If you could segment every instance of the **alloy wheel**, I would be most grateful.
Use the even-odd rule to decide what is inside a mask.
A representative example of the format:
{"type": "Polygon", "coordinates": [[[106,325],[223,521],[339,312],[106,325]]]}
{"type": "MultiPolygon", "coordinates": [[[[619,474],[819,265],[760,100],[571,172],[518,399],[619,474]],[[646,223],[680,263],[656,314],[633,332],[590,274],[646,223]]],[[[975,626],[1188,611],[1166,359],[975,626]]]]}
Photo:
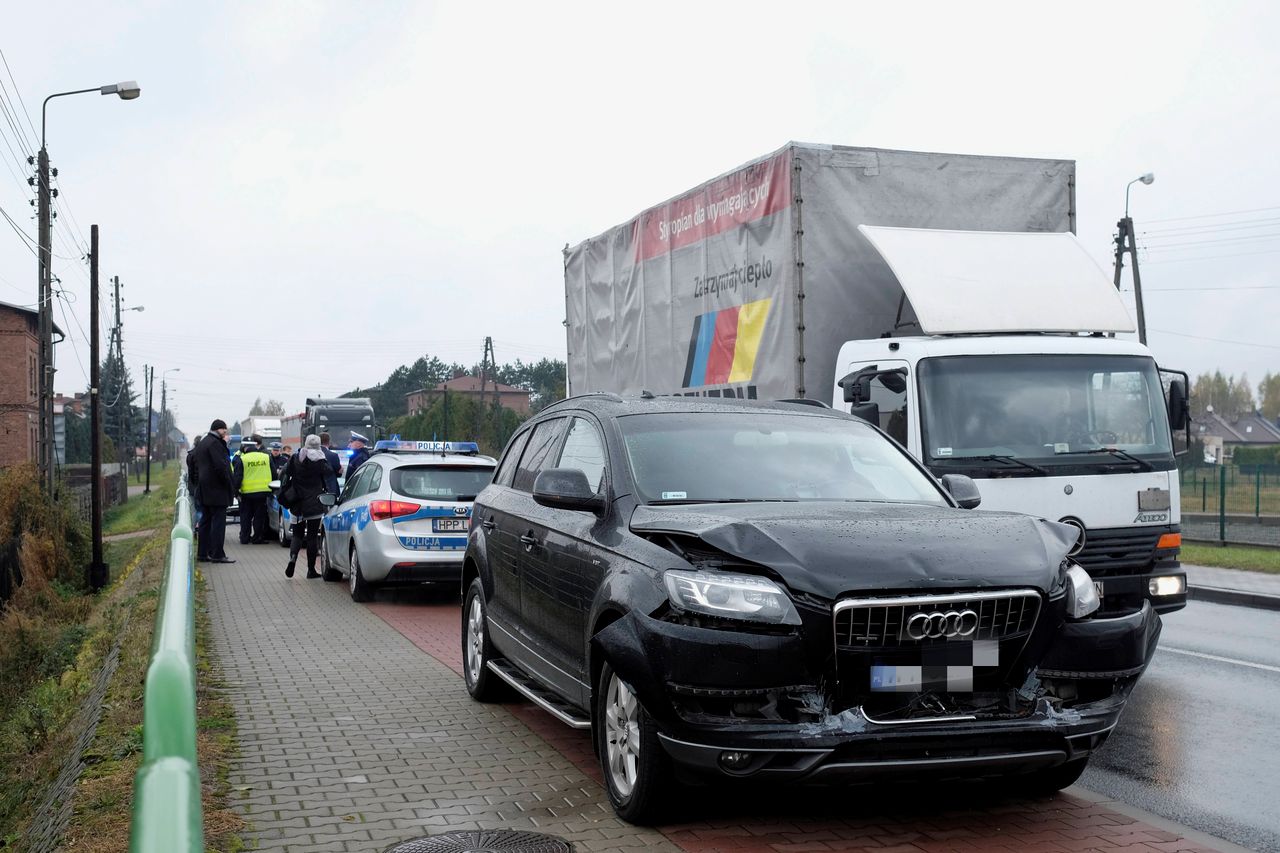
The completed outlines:
{"type": "Polygon", "coordinates": [[[470,681],[473,685],[479,680],[484,664],[484,618],[483,607],[479,596],[473,596],[468,610],[466,656],[467,673],[470,681]]]}
{"type": "Polygon", "coordinates": [[[350,591],[353,597],[356,595],[358,574],[359,572],[358,561],[355,550],[352,549],[349,562],[349,575],[348,575],[350,591]]]}
{"type": "Polygon", "coordinates": [[[619,795],[624,798],[630,796],[636,784],[641,741],[640,724],[640,706],[631,688],[615,674],[611,674],[605,698],[605,738],[609,772],[613,786],[619,795]]]}

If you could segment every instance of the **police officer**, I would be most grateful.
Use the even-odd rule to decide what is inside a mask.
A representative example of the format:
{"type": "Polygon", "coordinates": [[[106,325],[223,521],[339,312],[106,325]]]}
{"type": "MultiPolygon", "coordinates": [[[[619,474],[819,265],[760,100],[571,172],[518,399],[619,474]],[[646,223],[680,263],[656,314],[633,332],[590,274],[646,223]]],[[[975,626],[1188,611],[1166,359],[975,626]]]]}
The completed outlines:
{"type": "Polygon", "coordinates": [[[282,453],[282,444],[276,440],[267,445],[270,453],[272,477],[274,479],[279,479],[280,472],[288,460],[288,457],[282,453]]]}
{"type": "Polygon", "coordinates": [[[233,478],[240,496],[240,527],[239,540],[241,544],[261,544],[267,541],[267,506],[273,474],[271,456],[260,449],[262,439],[255,435],[245,440],[233,463],[233,478]]]}
{"type": "Polygon", "coordinates": [[[368,439],[360,433],[352,431],[348,447],[353,451],[348,461],[346,478],[349,482],[361,464],[369,458],[371,454],[367,447],[368,439]]]}

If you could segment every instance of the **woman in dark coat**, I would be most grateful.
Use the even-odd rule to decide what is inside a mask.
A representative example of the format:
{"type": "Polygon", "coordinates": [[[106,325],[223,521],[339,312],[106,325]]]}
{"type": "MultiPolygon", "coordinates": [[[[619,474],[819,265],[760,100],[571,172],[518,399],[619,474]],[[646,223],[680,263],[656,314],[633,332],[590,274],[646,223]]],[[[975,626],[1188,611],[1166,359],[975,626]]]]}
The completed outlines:
{"type": "Polygon", "coordinates": [[[308,435],[299,452],[289,458],[281,477],[281,495],[287,490],[293,490],[292,499],[287,505],[293,519],[289,561],[285,573],[287,578],[293,576],[297,558],[305,542],[308,569],[307,578],[319,578],[320,574],[315,569],[318,552],[318,540],[325,508],[318,497],[326,491],[326,479],[330,469],[317,435],[308,435]]]}

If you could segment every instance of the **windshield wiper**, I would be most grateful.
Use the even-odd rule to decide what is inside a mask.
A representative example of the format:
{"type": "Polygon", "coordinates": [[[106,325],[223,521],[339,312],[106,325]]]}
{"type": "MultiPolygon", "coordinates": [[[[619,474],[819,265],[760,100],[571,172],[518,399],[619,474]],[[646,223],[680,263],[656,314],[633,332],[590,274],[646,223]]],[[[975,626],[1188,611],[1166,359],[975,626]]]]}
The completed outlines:
{"type": "Polygon", "coordinates": [[[950,457],[948,461],[980,461],[1005,463],[1025,469],[1041,476],[1045,476],[1049,474],[1048,470],[1040,466],[1018,458],[1012,455],[1004,455],[990,454],[990,455],[950,457]]]}
{"type": "Polygon", "coordinates": [[[1107,453],[1116,456],[1134,464],[1144,471],[1150,471],[1155,470],[1151,463],[1124,450],[1116,447],[1097,447],[1097,448],[1055,453],[1055,456],[1065,456],[1084,455],[1100,453],[1107,453]]]}
{"type": "Polygon", "coordinates": [[[675,505],[704,504],[739,503],[778,502],[797,502],[797,499],[768,498],[723,498],[719,499],[662,499],[648,501],[648,505],[654,506],[675,505]]]}

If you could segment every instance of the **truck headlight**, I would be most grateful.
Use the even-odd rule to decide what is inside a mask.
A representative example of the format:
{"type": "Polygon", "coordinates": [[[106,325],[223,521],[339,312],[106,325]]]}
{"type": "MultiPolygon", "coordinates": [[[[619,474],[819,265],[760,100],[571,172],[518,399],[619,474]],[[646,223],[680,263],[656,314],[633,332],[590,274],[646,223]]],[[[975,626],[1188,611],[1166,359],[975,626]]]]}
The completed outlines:
{"type": "Polygon", "coordinates": [[[1068,617],[1077,619],[1084,618],[1100,608],[1100,602],[1093,580],[1084,569],[1077,565],[1070,565],[1065,572],[1066,592],[1066,608],[1068,617]]]}
{"type": "Polygon", "coordinates": [[[1186,592],[1185,576],[1179,575],[1161,576],[1152,578],[1149,582],[1149,591],[1152,596],[1163,596],[1178,595],[1186,592]]]}
{"type": "Polygon", "coordinates": [[[692,613],[778,625],[800,625],[800,619],[788,595],[779,585],[766,578],[754,576],[695,571],[671,570],[665,573],[664,579],[670,601],[675,607],[692,613]]]}

